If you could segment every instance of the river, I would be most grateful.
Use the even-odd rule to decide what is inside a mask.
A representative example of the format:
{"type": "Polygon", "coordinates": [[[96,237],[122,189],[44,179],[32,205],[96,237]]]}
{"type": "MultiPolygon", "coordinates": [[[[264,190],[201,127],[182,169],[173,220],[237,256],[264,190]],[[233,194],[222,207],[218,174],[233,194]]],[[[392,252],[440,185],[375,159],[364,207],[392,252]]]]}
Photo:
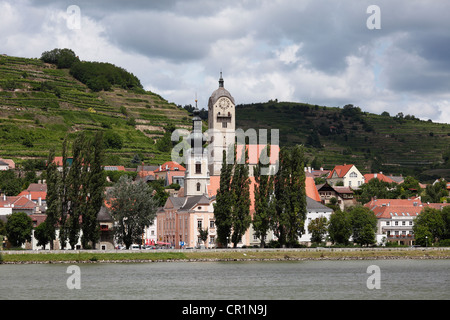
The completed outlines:
{"type": "Polygon", "coordinates": [[[446,300],[450,299],[450,260],[396,260],[303,261],[281,262],[169,262],[147,263],[97,263],[77,264],[74,272],[69,264],[46,264],[0,265],[0,300],[31,300],[87,300],[108,300],[145,299],[172,300],[176,299],[193,300],[226,300],[230,299],[245,300],[316,300],[390,299],[421,300],[433,299],[446,300]]]}

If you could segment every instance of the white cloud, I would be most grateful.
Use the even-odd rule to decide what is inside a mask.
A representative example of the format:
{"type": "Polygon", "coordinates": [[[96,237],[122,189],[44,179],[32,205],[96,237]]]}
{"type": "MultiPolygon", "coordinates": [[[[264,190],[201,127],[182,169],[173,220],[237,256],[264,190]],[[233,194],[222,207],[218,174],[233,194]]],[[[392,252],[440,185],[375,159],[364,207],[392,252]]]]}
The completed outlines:
{"type": "Polygon", "coordinates": [[[38,58],[42,52],[58,47],[72,48],[82,59],[111,62],[137,75],[145,87],[178,104],[192,104],[197,93],[200,107],[206,107],[209,95],[216,89],[220,70],[224,72],[225,85],[239,103],[259,102],[274,99],[340,107],[351,102],[364,110],[377,113],[387,111],[394,115],[399,112],[450,123],[447,110],[449,106],[450,66],[450,23],[445,13],[450,9],[450,4],[437,1],[432,3],[422,0],[412,2],[404,0],[394,1],[380,0],[382,30],[368,30],[366,25],[368,1],[325,1],[264,0],[254,1],[240,0],[217,3],[204,0],[162,2],[158,1],[76,1],[81,10],[81,30],[67,29],[67,3],[39,0],[0,1],[0,41],[4,54],[38,58]]]}

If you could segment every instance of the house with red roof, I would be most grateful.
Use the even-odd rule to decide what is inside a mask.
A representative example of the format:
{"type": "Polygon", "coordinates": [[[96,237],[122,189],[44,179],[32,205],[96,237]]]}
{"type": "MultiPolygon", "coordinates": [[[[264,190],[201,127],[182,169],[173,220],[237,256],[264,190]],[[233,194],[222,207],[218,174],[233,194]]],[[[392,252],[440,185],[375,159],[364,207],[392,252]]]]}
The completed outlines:
{"type": "Polygon", "coordinates": [[[340,165],[335,166],[333,170],[329,173],[327,179],[328,185],[334,186],[338,185],[346,187],[350,187],[353,189],[358,189],[364,182],[364,177],[356,167],[355,165],[351,164],[346,164],[340,165]]]}
{"type": "Polygon", "coordinates": [[[429,207],[440,210],[444,207],[450,204],[438,203],[422,203],[420,196],[415,198],[405,199],[378,199],[374,198],[363,206],[372,210],[377,218],[377,230],[376,235],[377,239],[377,243],[382,243],[385,241],[392,241],[402,245],[413,245],[415,240],[413,231],[414,221],[415,218],[420,215],[424,208],[429,207]]]}
{"type": "Polygon", "coordinates": [[[327,182],[324,184],[320,184],[316,186],[320,199],[319,201],[323,204],[327,205],[332,203],[332,199],[335,198],[337,204],[341,210],[356,205],[356,200],[354,197],[354,192],[351,187],[337,186],[332,186],[327,182]]]}
{"type": "Polygon", "coordinates": [[[32,201],[40,206],[45,205],[46,201],[47,189],[47,185],[44,183],[31,183],[26,190],[23,190],[20,194],[19,192],[19,196],[25,196],[32,201]]]}
{"type": "Polygon", "coordinates": [[[377,243],[382,243],[386,241],[396,242],[403,245],[412,245],[414,242],[414,237],[413,230],[414,220],[424,208],[420,198],[402,199],[377,199],[373,198],[370,202],[365,204],[364,206],[372,210],[377,218],[377,228],[376,237],[377,243]]]}
{"type": "Polygon", "coordinates": [[[176,162],[172,161],[168,161],[161,165],[155,170],[153,172],[156,179],[164,179],[166,186],[171,184],[176,183],[183,187],[184,185],[184,180],[186,168],[176,162]]]}

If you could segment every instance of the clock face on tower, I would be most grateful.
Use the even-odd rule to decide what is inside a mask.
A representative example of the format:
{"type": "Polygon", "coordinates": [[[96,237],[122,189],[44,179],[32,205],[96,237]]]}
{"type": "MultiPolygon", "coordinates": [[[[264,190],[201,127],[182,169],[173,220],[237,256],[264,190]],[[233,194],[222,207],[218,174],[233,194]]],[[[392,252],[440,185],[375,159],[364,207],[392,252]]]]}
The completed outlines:
{"type": "Polygon", "coordinates": [[[229,99],[223,97],[218,100],[218,104],[217,104],[222,110],[226,110],[227,108],[231,107],[231,104],[229,99]]]}

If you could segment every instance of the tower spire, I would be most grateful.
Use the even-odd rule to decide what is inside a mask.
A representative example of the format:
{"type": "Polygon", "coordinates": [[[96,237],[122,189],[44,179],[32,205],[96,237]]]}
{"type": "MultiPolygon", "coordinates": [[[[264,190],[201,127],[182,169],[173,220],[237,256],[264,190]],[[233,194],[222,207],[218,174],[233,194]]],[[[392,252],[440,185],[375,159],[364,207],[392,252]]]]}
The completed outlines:
{"type": "Polygon", "coordinates": [[[224,87],[224,81],[222,75],[222,71],[220,71],[219,88],[220,87],[224,87]]]}

